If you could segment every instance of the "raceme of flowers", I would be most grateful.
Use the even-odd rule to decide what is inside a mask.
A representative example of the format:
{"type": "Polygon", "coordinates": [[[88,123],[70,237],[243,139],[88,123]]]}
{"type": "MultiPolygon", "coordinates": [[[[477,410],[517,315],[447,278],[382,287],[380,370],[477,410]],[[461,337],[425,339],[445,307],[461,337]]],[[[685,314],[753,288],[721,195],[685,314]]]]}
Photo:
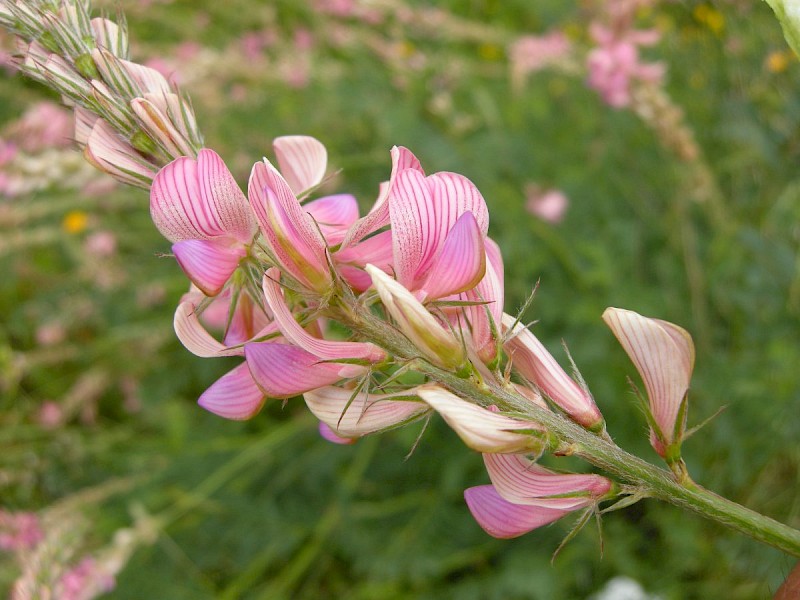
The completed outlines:
{"type": "MultiPolygon", "coordinates": [[[[414,358],[463,377],[509,388],[542,410],[556,410],[586,428],[604,436],[605,422],[589,391],[570,377],[529,329],[503,311],[503,262],[498,246],[487,236],[489,221],[487,205],[476,186],[463,175],[445,172],[427,175],[416,157],[405,147],[392,148],[390,173],[369,213],[360,217],[356,199],[348,194],[318,195],[327,171],[327,151],[318,140],[303,135],[274,139],[275,164],[265,159],[253,165],[245,195],[217,152],[203,148],[195,158],[179,157],[155,174],[151,190],[151,214],[157,228],[172,244],[173,254],[192,284],[175,313],[176,335],[189,350],[200,357],[237,356],[244,360],[212,385],[199,397],[200,406],[227,419],[248,419],[257,413],[266,401],[302,395],[327,440],[348,444],[362,436],[390,429],[439,413],[468,446],[485,454],[492,485],[468,489],[465,496],[478,523],[493,536],[514,537],[578,509],[591,509],[618,492],[612,481],[598,475],[560,475],[531,463],[524,455],[535,458],[549,449],[548,431],[539,423],[464,399],[435,383],[404,384],[403,371],[414,358]],[[390,325],[414,352],[400,354],[331,325],[338,319],[349,329],[348,313],[360,309],[390,325]],[[515,374],[515,384],[508,379],[509,367],[515,374]]],[[[683,395],[664,397],[648,384],[659,430],[673,432],[683,395]]],[[[654,329],[656,341],[640,350],[645,359],[634,361],[640,369],[661,350],[664,342],[675,344],[674,327],[637,315],[637,326],[654,329]]],[[[674,359],[685,366],[685,357],[676,349],[674,359]]]]}

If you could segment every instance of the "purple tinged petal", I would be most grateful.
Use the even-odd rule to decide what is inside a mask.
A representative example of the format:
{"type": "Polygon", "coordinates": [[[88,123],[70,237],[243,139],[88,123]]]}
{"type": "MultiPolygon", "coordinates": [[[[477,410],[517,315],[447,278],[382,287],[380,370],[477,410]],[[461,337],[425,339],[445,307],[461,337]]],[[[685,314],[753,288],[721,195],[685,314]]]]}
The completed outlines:
{"type": "Polygon", "coordinates": [[[289,185],[294,194],[299,195],[303,192],[319,184],[324,177],[327,164],[327,152],[324,145],[313,137],[296,135],[279,137],[273,141],[273,147],[281,173],[289,185]]]}
{"type": "MultiPolygon", "coordinates": [[[[603,417],[590,394],[581,388],[560,366],[535,335],[518,322],[512,336],[504,346],[512,361],[514,368],[524,377],[541,389],[551,400],[568,414],[573,420],[589,429],[596,429],[603,426],[603,417]]],[[[504,314],[501,320],[505,331],[516,321],[511,315],[504,314]]]]}
{"type": "MultiPolygon", "coordinates": [[[[651,413],[663,436],[663,441],[666,445],[681,441],[673,439],[680,407],[688,390],[694,364],[695,352],[690,334],[682,328],[669,322],[645,317],[635,312],[616,308],[607,308],[602,317],[627,353],[643,379],[649,400],[651,413]]],[[[663,456],[666,450],[654,432],[650,439],[656,451],[663,456]]]]}
{"type": "Polygon", "coordinates": [[[270,342],[250,343],[245,345],[245,356],[253,378],[265,395],[275,398],[289,398],[322,386],[333,384],[343,378],[341,374],[341,365],[323,362],[316,356],[296,346],[270,342]]]}
{"type": "Polygon", "coordinates": [[[356,199],[350,194],[338,194],[317,199],[304,205],[304,209],[309,212],[318,225],[329,246],[334,246],[342,242],[348,229],[358,217],[358,207],[356,199]]]}
{"type": "Polygon", "coordinates": [[[198,400],[198,404],[205,409],[224,418],[235,420],[243,420],[251,418],[260,410],[266,398],[253,379],[247,364],[243,363],[224,375],[207,389],[198,400]]]}
{"type": "Polygon", "coordinates": [[[517,537],[556,520],[569,513],[568,511],[538,506],[525,506],[511,503],[502,498],[491,484],[469,488],[464,492],[465,500],[471,513],[480,526],[490,535],[496,538],[505,539],[517,537]]]}
{"type": "Polygon", "coordinates": [[[380,362],[386,358],[386,353],[376,346],[370,343],[358,342],[333,341],[316,338],[312,336],[298,324],[285,302],[280,285],[275,281],[279,276],[279,270],[273,267],[266,272],[263,282],[263,287],[267,304],[273,313],[274,319],[284,336],[292,343],[323,360],[352,359],[360,359],[373,363],[380,362]]]}
{"type": "Polygon", "coordinates": [[[444,418],[450,427],[455,431],[468,447],[480,452],[491,453],[509,453],[527,451],[541,451],[543,443],[541,439],[528,433],[522,433],[518,431],[544,431],[538,423],[513,419],[473,404],[464,400],[444,389],[434,385],[426,385],[417,388],[417,394],[444,418]]]}
{"type": "Polygon", "coordinates": [[[487,471],[497,493],[509,502],[520,505],[541,506],[564,510],[574,510],[594,504],[598,499],[608,493],[612,486],[611,481],[601,476],[592,474],[559,474],[538,465],[519,455],[501,454],[484,454],[484,460],[487,471]]]}
{"type": "Polygon", "coordinates": [[[320,388],[307,392],[304,397],[310,411],[321,421],[329,426],[336,435],[344,437],[358,437],[403,425],[425,414],[429,410],[428,405],[410,398],[416,394],[414,388],[398,394],[368,394],[361,392],[354,395],[353,390],[330,386],[320,388]]]}
{"type": "Polygon", "coordinates": [[[320,422],[318,428],[320,436],[324,439],[330,442],[341,445],[350,445],[354,444],[358,441],[357,438],[339,437],[326,423],[320,422]]]}
{"type": "Polygon", "coordinates": [[[467,212],[460,217],[447,235],[443,245],[425,281],[420,289],[424,296],[420,300],[435,299],[473,289],[483,278],[486,271],[486,254],[484,249],[483,236],[472,213],[467,212]]]}
{"type": "Polygon", "coordinates": [[[372,284],[372,280],[363,269],[367,264],[372,264],[387,273],[392,272],[393,255],[392,242],[392,230],[387,230],[368,238],[357,244],[336,252],[333,257],[339,268],[340,275],[357,291],[362,292],[369,288],[372,284]]]}
{"type": "Polygon", "coordinates": [[[300,204],[287,183],[270,163],[265,159],[253,166],[248,187],[248,197],[265,239],[276,258],[287,273],[305,285],[313,289],[325,288],[331,280],[326,257],[327,245],[314,220],[300,204]]]}
{"type": "Polygon", "coordinates": [[[243,247],[233,247],[214,240],[203,240],[189,239],[173,244],[172,249],[181,268],[193,283],[207,296],[214,296],[219,293],[238,266],[240,260],[246,253],[243,247]]]}

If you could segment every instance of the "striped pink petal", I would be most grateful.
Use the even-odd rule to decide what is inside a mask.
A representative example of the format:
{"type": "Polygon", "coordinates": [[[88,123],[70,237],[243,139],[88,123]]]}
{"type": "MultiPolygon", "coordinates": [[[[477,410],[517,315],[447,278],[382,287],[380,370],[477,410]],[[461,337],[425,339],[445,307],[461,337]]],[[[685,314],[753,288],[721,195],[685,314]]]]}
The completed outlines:
{"type": "Polygon", "coordinates": [[[93,124],[91,132],[86,140],[84,155],[87,160],[99,169],[111,175],[121,181],[135,185],[149,185],[156,175],[156,167],[145,160],[125,141],[119,136],[109,123],[102,119],[97,119],[93,124]]]}
{"type": "Polygon", "coordinates": [[[561,474],[551,471],[532,462],[521,455],[503,454],[484,454],[484,461],[490,478],[498,494],[506,500],[515,504],[541,506],[564,510],[574,510],[591,505],[610,491],[612,485],[611,481],[599,475],[571,474],[561,474]]]}
{"type": "Polygon", "coordinates": [[[328,245],[333,246],[341,243],[348,229],[358,218],[358,205],[356,199],[350,194],[338,194],[317,199],[304,205],[304,209],[313,217],[323,234],[328,245]]]}
{"type": "Polygon", "coordinates": [[[395,394],[368,394],[361,392],[354,395],[352,390],[329,386],[319,388],[304,394],[305,401],[312,413],[321,421],[329,426],[336,435],[344,437],[357,437],[407,424],[429,411],[428,406],[414,398],[414,389],[395,394]]]}
{"type": "Polygon", "coordinates": [[[231,174],[218,154],[212,150],[202,149],[196,160],[186,157],[180,157],[161,169],[153,182],[150,199],[151,216],[162,235],[174,242],[190,239],[211,239],[226,235],[242,244],[249,244],[255,232],[255,221],[245,198],[231,174]]]}
{"type": "Polygon", "coordinates": [[[187,239],[173,244],[172,250],[180,266],[184,272],[195,285],[208,296],[215,296],[220,292],[238,266],[239,262],[246,253],[244,247],[233,247],[213,240],[193,239],[187,239]]]}
{"type": "Polygon", "coordinates": [[[467,291],[461,295],[460,299],[481,304],[466,307],[465,312],[470,325],[470,335],[477,355],[484,363],[488,363],[495,359],[499,347],[493,331],[499,332],[501,327],[504,299],[504,277],[502,257],[499,248],[495,242],[489,238],[485,238],[486,268],[485,275],[474,289],[467,291]],[[490,322],[490,315],[493,323],[490,322]]]}
{"type": "Polygon", "coordinates": [[[198,404],[205,409],[224,418],[235,420],[242,420],[250,418],[260,411],[266,398],[253,379],[247,364],[243,363],[224,375],[205,391],[198,400],[198,404]]]}
{"type": "Polygon", "coordinates": [[[539,451],[543,448],[541,439],[526,432],[542,431],[542,427],[535,422],[516,420],[470,403],[442,388],[434,385],[427,385],[417,388],[417,394],[437,412],[441,415],[467,446],[477,451],[487,453],[508,453],[528,451],[539,451]]]}
{"type": "Polygon", "coordinates": [[[514,504],[507,501],[500,496],[492,485],[486,485],[469,488],[464,492],[466,502],[471,513],[480,526],[490,535],[496,538],[505,539],[517,537],[556,520],[569,513],[569,511],[539,506],[529,506],[514,504]]]}
{"type": "Polygon", "coordinates": [[[319,387],[335,383],[343,378],[342,365],[322,362],[318,357],[296,346],[269,342],[245,344],[245,356],[253,378],[261,389],[267,396],[275,398],[289,398],[319,387]]]}
{"type": "Polygon", "coordinates": [[[359,359],[372,363],[379,362],[386,358],[386,353],[376,346],[370,343],[358,342],[332,341],[313,337],[297,322],[286,304],[282,291],[276,280],[279,276],[279,271],[273,267],[266,272],[263,282],[263,287],[267,304],[272,311],[276,323],[287,340],[322,360],[353,359],[359,359]]]}
{"type": "Polygon", "coordinates": [[[273,147],[281,173],[295,195],[299,195],[320,183],[324,177],[327,164],[327,152],[324,145],[313,137],[297,135],[278,137],[273,142],[273,147]]]}
{"type": "Polygon", "coordinates": [[[407,169],[418,171],[425,175],[418,160],[411,151],[404,147],[394,146],[391,151],[392,167],[390,179],[386,184],[382,184],[378,198],[373,207],[367,215],[359,220],[350,228],[341,245],[342,249],[346,248],[361,241],[370,234],[389,224],[390,218],[389,197],[396,178],[399,173],[407,169]]]}
{"type": "Polygon", "coordinates": [[[248,197],[261,229],[264,239],[283,268],[287,273],[311,289],[325,288],[330,281],[326,253],[327,244],[312,216],[302,207],[287,183],[270,162],[265,159],[253,166],[248,187],[248,197]]]}
{"type": "Polygon", "coordinates": [[[484,276],[486,271],[486,257],[482,234],[472,213],[466,211],[456,222],[448,234],[424,282],[420,288],[421,300],[435,299],[465,291],[474,288],[484,276]]]}
{"type": "Polygon", "coordinates": [[[663,456],[665,452],[665,446],[681,440],[674,438],[675,429],[682,430],[685,423],[676,423],[681,405],[687,393],[694,365],[695,351],[690,334],[682,328],[669,322],[645,317],[632,311],[615,308],[607,308],[603,315],[604,320],[617,338],[636,367],[644,382],[649,400],[651,413],[663,436],[663,444],[654,431],[651,437],[654,448],[663,456]]]}
{"type": "Polygon", "coordinates": [[[357,291],[362,292],[369,288],[372,284],[372,279],[363,269],[367,264],[371,264],[387,273],[392,272],[393,253],[392,244],[392,230],[387,230],[374,235],[356,244],[336,252],[333,257],[339,268],[341,276],[357,291]]]}
{"type": "MultiPolygon", "coordinates": [[[[578,423],[589,429],[597,429],[603,427],[603,418],[592,397],[567,375],[567,374],[531,331],[518,322],[511,336],[504,346],[517,372],[534,384],[556,404],[578,423]]],[[[508,330],[514,323],[515,319],[505,313],[502,318],[503,330],[508,330]]]]}
{"type": "Polygon", "coordinates": [[[452,173],[438,173],[425,178],[419,171],[408,169],[399,173],[390,192],[390,212],[392,225],[395,265],[398,281],[413,291],[417,290],[431,267],[450,230],[465,212],[472,212],[481,234],[485,236],[488,229],[488,210],[482,197],[475,186],[465,177],[452,173]]]}

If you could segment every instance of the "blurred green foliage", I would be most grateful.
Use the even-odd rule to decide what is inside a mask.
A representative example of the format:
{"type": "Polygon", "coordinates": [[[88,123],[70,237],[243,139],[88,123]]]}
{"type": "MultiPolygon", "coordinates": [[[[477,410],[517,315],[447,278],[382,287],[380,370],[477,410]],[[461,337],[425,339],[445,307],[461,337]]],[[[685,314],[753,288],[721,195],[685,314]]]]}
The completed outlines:
{"type": "MultiPolygon", "coordinates": [[[[737,2],[703,4],[722,15],[724,26],[714,31],[697,18],[697,3],[665,4],[640,17],[663,31],[663,41],[647,55],[668,63],[667,92],[684,110],[721,191],[725,223],[716,222],[687,195],[685,169],[633,112],[606,107],[578,76],[548,70],[534,75],[517,94],[510,88],[505,44],[517,36],[565,26],[576,41],[586,43],[586,6],[559,1],[452,0],[438,4],[461,22],[481,24],[494,38],[402,28],[393,20],[372,26],[319,13],[305,2],[179,1],[141,6],[125,1],[135,56],[174,56],[178,42],[192,41],[219,52],[269,24],[285,42],[302,28],[315,40],[308,83],[300,88],[279,81],[267,61],[240,75],[219,72],[187,86],[208,144],[224,156],[241,182],[277,134],[312,134],[326,143],[340,190],[354,192],[366,209],[389,172],[391,145],[409,146],[429,172],[452,169],[474,179],[493,214],[490,234],[502,247],[506,264],[507,312],[516,309],[537,281],[541,283],[528,318],[538,320],[535,331],[561,360],[560,340],[566,340],[619,445],[655,461],[625,378],[635,371],[599,318],[606,306],[621,306],[680,324],[694,333],[698,348],[689,423],[698,423],[724,405],[728,409],[687,443],[684,453],[694,478],[719,493],[791,525],[800,526],[799,266],[800,66],[793,59],[781,73],[765,68],[768,55],[786,49],[779,27],[766,5],[737,2]],[[525,212],[524,186],[528,181],[561,188],[572,200],[564,223],[549,225],[525,212]],[[377,56],[369,42],[377,39],[426,57],[420,69],[403,69],[377,56]],[[326,43],[334,26],[354,30],[356,42],[342,47],[326,43]],[[690,285],[691,265],[703,275],[700,287],[690,285]],[[686,235],[697,241],[687,252],[686,235]]],[[[8,510],[42,510],[57,499],[113,478],[137,477],[133,488],[89,509],[96,546],[129,523],[132,504],[168,519],[159,541],[136,552],[108,598],[228,599],[335,598],[571,599],[588,597],[615,575],[630,576],[664,599],[767,598],[791,568],[791,559],[673,507],[646,501],[603,519],[603,558],[597,531],[589,527],[550,564],[550,556],[569,527],[569,519],[513,541],[492,540],[477,527],[462,501],[463,488],[488,482],[479,456],[468,452],[445,425],[435,418],[408,460],[419,425],[342,448],[321,440],[300,399],[270,406],[247,423],[226,422],[196,407],[195,397],[234,363],[193,358],[172,336],[171,315],[187,284],[149,220],[146,193],[119,189],[93,201],[54,191],[2,202],[51,207],[23,225],[61,231],[56,240],[0,253],[0,374],[0,497],[8,510]],[[92,420],[76,414],[67,425],[49,431],[36,423],[42,402],[62,398],[90,371],[107,377],[92,420]],[[100,286],[81,243],[92,229],[115,232],[119,251],[102,266],[116,277],[100,286]],[[51,319],[66,324],[67,341],[52,350],[37,346],[35,329],[51,319]],[[91,215],[88,232],[63,233],[62,218],[76,208],[91,215]],[[125,382],[133,381],[140,406],[126,404],[125,382]]],[[[0,119],[9,120],[44,92],[29,83],[6,75],[0,88],[0,119]]],[[[0,586],[12,582],[18,568],[9,561],[0,566],[0,586]]]]}

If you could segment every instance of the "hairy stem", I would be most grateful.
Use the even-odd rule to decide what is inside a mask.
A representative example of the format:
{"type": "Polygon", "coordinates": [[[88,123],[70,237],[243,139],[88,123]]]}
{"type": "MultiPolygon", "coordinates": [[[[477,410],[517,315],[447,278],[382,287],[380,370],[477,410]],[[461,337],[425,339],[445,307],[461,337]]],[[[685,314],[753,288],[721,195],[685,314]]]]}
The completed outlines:
{"type": "Polygon", "coordinates": [[[671,471],[656,466],[619,448],[610,438],[592,433],[560,414],[539,407],[514,391],[512,387],[495,382],[461,378],[422,359],[409,341],[392,326],[365,309],[354,309],[350,306],[339,317],[362,336],[388,350],[398,357],[414,362],[414,368],[458,395],[482,406],[494,405],[525,418],[541,423],[560,441],[558,452],[578,456],[624,482],[635,486],[643,496],[656,498],[690,510],[794,556],[800,557],[800,531],[772,519],[724,498],[698,485],[685,475],[679,482],[671,471]]]}

